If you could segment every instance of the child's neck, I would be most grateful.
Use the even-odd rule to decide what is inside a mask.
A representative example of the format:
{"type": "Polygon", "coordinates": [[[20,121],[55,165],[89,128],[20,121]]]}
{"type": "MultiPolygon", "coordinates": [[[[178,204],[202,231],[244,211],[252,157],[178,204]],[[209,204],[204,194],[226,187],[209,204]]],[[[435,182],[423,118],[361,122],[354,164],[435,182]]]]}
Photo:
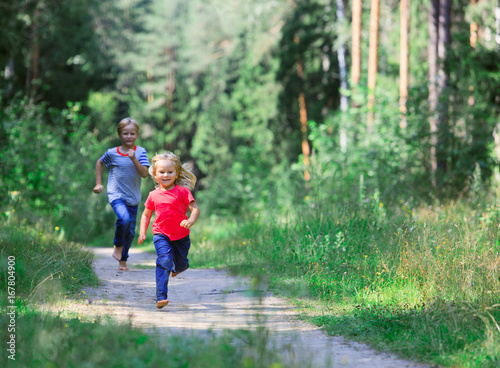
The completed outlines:
{"type": "Polygon", "coordinates": [[[164,191],[168,191],[173,189],[176,186],[175,182],[174,184],[168,187],[165,187],[160,185],[160,190],[164,191]]]}
{"type": "Polygon", "coordinates": [[[135,148],[135,144],[134,144],[130,146],[127,145],[123,143],[122,144],[120,147],[120,151],[121,149],[122,153],[127,153],[130,149],[134,150],[135,148]]]}

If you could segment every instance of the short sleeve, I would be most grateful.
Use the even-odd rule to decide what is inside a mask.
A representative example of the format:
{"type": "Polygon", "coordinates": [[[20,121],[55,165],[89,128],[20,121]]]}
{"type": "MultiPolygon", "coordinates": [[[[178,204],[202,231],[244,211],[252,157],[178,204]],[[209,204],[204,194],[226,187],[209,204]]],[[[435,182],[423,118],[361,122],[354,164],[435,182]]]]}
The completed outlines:
{"type": "Polygon", "coordinates": [[[144,148],[141,152],[139,159],[138,159],[141,165],[147,167],[151,166],[150,165],[147,155],[147,153],[145,149],[144,148]]]}
{"type": "Polygon", "coordinates": [[[110,155],[109,156],[109,151],[110,150],[106,151],[104,155],[100,157],[101,162],[103,162],[104,163],[106,167],[110,167],[112,163],[112,159],[110,155]]]}
{"type": "Polygon", "coordinates": [[[155,210],[155,206],[153,201],[152,198],[151,194],[149,194],[147,199],[145,203],[145,208],[149,210],[153,211],[155,210]]]}
{"type": "Polygon", "coordinates": [[[188,205],[195,200],[190,190],[186,188],[184,195],[185,203],[188,205]]]}

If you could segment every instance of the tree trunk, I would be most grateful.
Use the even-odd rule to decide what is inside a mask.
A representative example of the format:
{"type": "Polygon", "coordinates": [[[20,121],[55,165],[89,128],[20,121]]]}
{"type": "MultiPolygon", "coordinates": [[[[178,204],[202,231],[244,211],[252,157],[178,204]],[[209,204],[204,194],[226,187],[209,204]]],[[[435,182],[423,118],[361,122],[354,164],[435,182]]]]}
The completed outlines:
{"type": "MultiPolygon", "coordinates": [[[[347,74],[347,69],[345,59],[345,48],[344,44],[341,44],[337,51],[339,67],[341,86],[340,108],[342,113],[343,114],[347,112],[349,102],[346,93],[348,89],[347,74]]],[[[336,10],[337,20],[342,25],[345,21],[345,17],[343,0],[336,0],[337,12],[336,10]]],[[[347,135],[345,127],[341,124],[340,131],[340,144],[341,152],[347,152],[347,135]]]]}
{"type": "MultiPolygon", "coordinates": [[[[347,74],[345,58],[345,47],[343,42],[339,47],[337,51],[338,57],[341,86],[341,101],[340,106],[342,112],[346,112],[348,107],[348,98],[346,94],[347,88],[348,90],[347,74]]],[[[345,22],[344,7],[343,0],[336,0],[337,9],[336,13],[338,21],[341,24],[345,22]]]]}
{"type": "MultiPolygon", "coordinates": [[[[321,57],[321,62],[323,74],[322,79],[323,90],[326,91],[328,87],[329,77],[329,73],[331,65],[330,58],[331,50],[331,46],[326,45],[322,48],[321,57]]],[[[327,97],[323,105],[321,112],[323,119],[327,114],[331,107],[331,103],[330,98],[327,97]]],[[[329,14],[331,11],[331,4],[330,0],[326,0],[324,10],[325,14],[329,14]]]]}
{"type": "Polygon", "coordinates": [[[429,44],[428,53],[429,75],[429,103],[430,117],[429,121],[430,127],[430,158],[432,183],[435,188],[436,184],[436,180],[435,176],[437,168],[436,147],[437,149],[437,128],[438,124],[436,114],[436,109],[438,101],[437,84],[438,33],[439,29],[439,0],[431,0],[429,16],[429,44]]]}
{"type": "Polygon", "coordinates": [[[409,11],[409,0],[401,0],[400,7],[400,98],[399,103],[401,116],[400,125],[401,129],[407,129],[407,120],[406,116],[407,112],[408,84],[409,56],[408,48],[409,26],[409,20],[410,16],[409,11]]]}
{"type": "Polygon", "coordinates": [[[378,33],[379,11],[379,6],[380,0],[371,0],[370,27],[369,54],[368,77],[368,107],[367,130],[369,135],[373,132],[374,118],[373,110],[375,103],[375,93],[377,69],[378,47],[378,33]]]}
{"type": "Polygon", "coordinates": [[[451,12],[451,0],[431,0],[431,6],[429,16],[429,75],[430,81],[429,85],[430,117],[431,151],[432,182],[435,187],[442,186],[447,166],[447,152],[446,148],[449,143],[448,122],[448,99],[447,94],[448,80],[448,76],[445,69],[445,63],[447,55],[447,48],[451,40],[450,26],[451,12]]]}
{"type": "MultiPolygon", "coordinates": [[[[297,73],[301,87],[298,98],[301,128],[301,147],[303,155],[304,171],[304,180],[309,182],[310,178],[309,168],[310,156],[310,149],[307,137],[307,124],[308,124],[306,103],[305,98],[305,94],[303,90],[303,64],[301,60],[297,60],[297,73]]],[[[299,43],[299,39],[296,35],[294,41],[297,45],[299,43]]]]}
{"type": "MultiPolygon", "coordinates": [[[[303,156],[303,162],[305,167],[304,172],[304,180],[309,182],[310,178],[309,169],[309,164],[310,150],[308,141],[307,136],[307,122],[308,124],[307,115],[307,111],[305,98],[305,94],[303,90],[301,90],[298,97],[300,114],[301,130],[302,141],[301,145],[303,156]]],[[[297,72],[299,77],[302,82],[303,79],[303,65],[301,61],[299,61],[297,67],[297,72]]]]}
{"type": "MultiPolygon", "coordinates": [[[[478,36],[477,31],[478,33],[478,26],[477,22],[473,21],[472,21],[470,25],[470,43],[471,47],[475,48],[476,46],[478,36]]],[[[475,5],[477,2],[477,0],[471,0],[471,5],[475,5]]]]}
{"type": "Polygon", "coordinates": [[[448,110],[449,106],[448,99],[448,83],[449,77],[445,68],[445,64],[447,57],[447,49],[451,40],[451,33],[450,29],[451,19],[451,0],[440,0],[438,41],[438,60],[439,64],[438,77],[438,145],[436,153],[437,162],[438,178],[441,182],[447,168],[447,159],[446,148],[449,142],[449,118],[448,110]]]}
{"type": "Polygon", "coordinates": [[[496,25],[496,31],[495,40],[497,45],[497,49],[499,49],[500,51],[500,0],[497,0],[495,11],[496,25]]]}
{"type": "Polygon", "coordinates": [[[34,86],[32,82],[39,78],[39,59],[40,55],[39,34],[39,30],[38,23],[41,12],[40,8],[37,7],[34,14],[32,21],[32,51],[31,56],[30,65],[27,72],[26,79],[26,87],[27,91],[30,95],[34,97],[37,92],[36,83],[34,86]]]}
{"type": "Polygon", "coordinates": [[[360,80],[361,68],[361,27],[362,5],[362,0],[353,0],[352,9],[352,52],[351,80],[354,89],[358,86],[360,80]]]}

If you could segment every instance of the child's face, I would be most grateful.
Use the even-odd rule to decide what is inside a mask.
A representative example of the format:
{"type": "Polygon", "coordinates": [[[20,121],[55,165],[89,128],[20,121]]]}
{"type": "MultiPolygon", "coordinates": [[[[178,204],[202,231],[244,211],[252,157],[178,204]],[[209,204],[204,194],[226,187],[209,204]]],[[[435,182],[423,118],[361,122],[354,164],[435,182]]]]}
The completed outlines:
{"type": "Polygon", "coordinates": [[[129,124],[123,128],[120,133],[119,136],[124,146],[132,148],[135,144],[135,140],[138,138],[139,134],[136,127],[132,124],[129,124]]]}
{"type": "Polygon", "coordinates": [[[154,176],[156,180],[160,185],[162,189],[167,190],[172,189],[175,185],[175,181],[178,175],[176,169],[175,165],[172,161],[166,160],[161,160],[156,163],[155,173],[154,176]]]}

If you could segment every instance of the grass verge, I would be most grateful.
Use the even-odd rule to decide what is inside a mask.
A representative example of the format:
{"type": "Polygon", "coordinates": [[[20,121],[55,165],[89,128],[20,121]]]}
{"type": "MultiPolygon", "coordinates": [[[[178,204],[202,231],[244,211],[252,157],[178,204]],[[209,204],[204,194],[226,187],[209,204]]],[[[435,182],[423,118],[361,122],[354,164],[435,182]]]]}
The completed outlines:
{"type": "Polygon", "coordinates": [[[6,292],[9,286],[14,287],[17,298],[38,300],[43,301],[49,298],[58,297],[62,293],[76,293],[85,285],[98,285],[98,279],[93,270],[92,265],[94,258],[93,253],[86,250],[79,244],[58,239],[34,229],[26,227],[9,226],[5,223],[0,223],[0,293],[6,292]]]}
{"type": "Polygon", "coordinates": [[[323,327],[331,334],[338,334],[367,343],[379,349],[392,351],[404,357],[451,367],[498,367],[500,360],[500,252],[498,237],[498,221],[500,210],[497,206],[479,207],[466,202],[453,203],[446,206],[414,207],[406,202],[389,209],[380,201],[372,200],[357,204],[345,203],[339,206],[323,207],[319,204],[309,203],[298,213],[290,213],[285,219],[263,218],[261,214],[230,223],[209,221],[199,223],[201,230],[193,242],[192,258],[211,266],[226,266],[247,274],[267,278],[273,288],[281,294],[293,297],[304,307],[306,318],[323,327]]]}

